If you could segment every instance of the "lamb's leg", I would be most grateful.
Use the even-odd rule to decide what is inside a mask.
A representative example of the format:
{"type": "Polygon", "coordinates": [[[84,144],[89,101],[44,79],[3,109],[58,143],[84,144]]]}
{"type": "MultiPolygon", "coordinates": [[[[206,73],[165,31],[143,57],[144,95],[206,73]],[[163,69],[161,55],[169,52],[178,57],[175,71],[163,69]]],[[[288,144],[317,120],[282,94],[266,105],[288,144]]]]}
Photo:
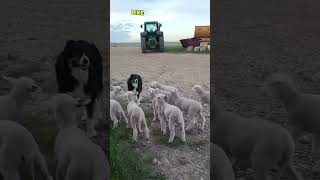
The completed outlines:
{"type": "Polygon", "coordinates": [[[167,121],[165,117],[165,115],[162,116],[163,120],[162,118],[163,130],[163,135],[166,135],[167,133],[167,128],[166,121],[167,121]]]}
{"type": "Polygon", "coordinates": [[[113,129],[117,128],[119,120],[118,122],[118,120],[115,114],[111,113],[110,115],[111,119],[113,122],[113,129]]]}
{"type": "Polygon", "coordinates": [[[262,165],[264,164],[260,162],[253,162],[253,163],[254,179],[257,180],[267,180],[268,173],[268,169],[264,167],[266,166],[262,165]]]}
{"type": "Polygon", "coordinates": [[[67,168],[69,165],[69,160],[65,159],[62,159],[60,162],[58,159],[58,161],[55,173],[55,180],[64,180],[65,178],[67,168]]]}
{"type": "Polygon", "coordinates": [[[143,132],[142,127],[143,117],[140,117],[138,123],[138,129],[141,134],[143,132]]]}
{"type": "Polygon", "coordinates": [[[263,149],[266,147],[262,146],[256,146],[254,150],[252,151],[251,160],[252,164],[252,168],[254,172],[254,179],[257,180],[267,180],[268,178],[268,173],[275,164],[277,164],[277,160],[276,160],[273,158],[266,158],[266,151],[263,149]]]}
{"type": "Polygon", "coordinates": [[[186,142],[186,138],[185,131],[184,123],[181,123],[181,140],[182,142],[186,142]]]}
{"type": "Polygon", "coordinates": [[[301,180],[303,179],[300,173],[298,173],[295,169],[291,160],[290,161],[287,166],[286,169],[288,175],[288,179],[297,180],[301,180]]]}
{"type": "Polygon", "coordinates": [[[47,167],[46,161],[45,160],[43,156],[40,152],[38,152],[35,159],[36,159],[36,162],[37,166],[38,166],[45,177],[46,180],[53,180],[52,176],[51,176],[47,167]]]}
{"type": "MultiPolygon", "coordinates": [[[[125,113],[121,107],[121,111],[120,114],[122,117],[123,118],[124,118],[127,125],[128,125],[128,121],[127,117],[126,117],[125,113]]],[[[128,127],[130,126],[126,126],[128,127]]]]}
{"type": "Polygon", "coordinates": [[[149,140],[150,136],[149,131],[149,127],[148,129],[147,123],[145,117],[143,117],[144,129],[146,139],[149,140]]]}
{"type": "Polygon", "coordinates": [[[131,127],[133,130],[133,140],[137,142],[138,140],[137,139],[138,135],[137,124],[136,120],[137,122],[137,120],[130,118],[131,120],[131,127]]]}
{"type": "Polygon", "coordinates": [[[157,116],[156,110],[155,103],[156,102],[152,101],[152,105],[153,111],[154,116],[152,121],[156,121],[157,119],[156,115],[157,116]]]}
{"type": "Polygon", "coordinates": [[[200,112],[199,114],[202,119],[202,127],[201,127],[203,131],[205,128],[205,122],[206,120],[201,111],[200,112]]]}
{"type": "Polygon", "coordinates": [[[139,141],[137,139],[138,133],[137,127],[133,127],[133,140],[137,142],[139,141]]]}
{"type": "Polygon", "coordinates": [[[295,143],[296,145],[298,138],[299,140],[299,137],[303,136],[305,133],[301,130],[299,128],[293,127],[289,127],[289,132],[290,132],[295,143]]]}
{"type": "Polygon", "coordinates": [[[170,133],[170,137],[168,141],[168,143],[172,143],[174,139],[175,135],[175,131],[174,126],[175,128],[173,120],[170,118],[168,124],[170,133]]]}
{"type": "Polygon", "coordinates": [[[26,161],[28,161],[28,164],[31,178],[33,180],[35,180],[35,162],[33,158],[32,157],[26,161]]]}
{"type": "Polygon", "coordinates": [[[190,113],[189,112],[187,116],[189,119],[189,123],[185,129],[185,131],[188,131],[193,128],[196,122],[197,114],[190,113]]]}

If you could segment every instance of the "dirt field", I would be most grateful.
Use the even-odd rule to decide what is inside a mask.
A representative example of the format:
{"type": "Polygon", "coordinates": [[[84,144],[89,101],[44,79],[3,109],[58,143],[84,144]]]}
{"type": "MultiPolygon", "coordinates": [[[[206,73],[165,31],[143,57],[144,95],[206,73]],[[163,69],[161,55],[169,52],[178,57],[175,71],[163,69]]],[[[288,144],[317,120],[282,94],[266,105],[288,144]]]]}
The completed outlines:
{"type": "MultiPolygon", "coordinates": [[[[131,73],[136,73],[142,76],[144,84],[155,80],[161,83],[177,87],[185,97],[191,97],[197,100],[197,96],[193,93],[191,89],[193,85],[198,84],[203,85],[207,90],[210,80],[210,64],[209,55],[183,54],[156,53],[142,54],[139,47],[112,47],[110,53],[110,63],[111,83],[117,81],[122,81],[125,90],[127,89],[126,82],[131,73]]],[[[209,111],[206,109],[204,113],[207,121],[204,132],[201,131],[199,125],[186,135],[188,143],[171,146],[166,143],[169,137],[160,134],[160,129],[159,122],[154,122],[150,123],[151,134],[150,143],[142,142],[140,147],[138,148],[141,153],[147,153],[159,161],[162,165],[156,164],[153,166],[169,179],[178,179],[188,177],[192,179],[209,179],[209,132],[210,120],[209,111]]],[[[144,104],[143,109],[150,109],[151,105],[149,100],[149,103],[144,104]]],[[[147,99],[145,90],[141,97],[147,99]]],[[[147,117],[147,121],[151,122],[152,117],[147,117]]]]}
{"type": "MultiPolygon", "coordinates": [[[[320,40],[320,27],[316,20],[320,17],[315,7],[319,7],[319,2],[313,0],[309,1],[289,0],[279,1],[246,1],[229,0],[227,1],[216,1],[213,11],[217,14],[214,19],[215,35],[214,42],[215,46],[212,64],[212,71],[213,75],[211,82],[226,109],[248,117],[266,119],[282,124],[286,127],[288,116],[282,104],[274,99],[264,96],[261,88],[267,76],[274,72],[281,72],[289,74],[295,81],[299,89],[306,93],[313,93],[320,94],[319,74],[320,62],[320,48],[319,44],[320,40]]],[[[320,179],[319,176],[312,175],[311,170],[314,163],[310,157],[310,143],[304,144],[298,143],[295,156],[295,165],[300,172],[302,172],[306,180],[316,179],[320,179]]],[[[246,174],[242,171],[237,171],[237,176],[243,178],[252,179],[251,174],[246,174]]]]}

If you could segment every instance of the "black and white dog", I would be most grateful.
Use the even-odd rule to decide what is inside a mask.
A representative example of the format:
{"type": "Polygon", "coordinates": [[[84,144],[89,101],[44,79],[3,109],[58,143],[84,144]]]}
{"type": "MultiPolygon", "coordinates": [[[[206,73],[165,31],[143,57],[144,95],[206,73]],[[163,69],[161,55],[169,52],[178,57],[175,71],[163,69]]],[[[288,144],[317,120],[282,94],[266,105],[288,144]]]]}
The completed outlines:
{"type": "Polygon", "coordinates": [[[94,128],[97,121],[98,116],[101,115],[102,105],[103,81],[103,72],[102,57],[99,51],[95,45],[83,40],[70,40],[66,42],[63,52],[62,51],[59,55],[56,61],[55,68],[59,94],[60,93],[68,93],[75,97],[82,98],[91,98],[91,103],[86,106],[86,119],[87,133],[89,137],[95,136],[96,132],[94,128]]]}
{"type": "Polygon", "coordinates": [[[137,95],[136,101],[139,105],[140,104],[141,98],[140,94],[142,90],[142,79],[140,75],[136,74],[131,74],[127,81],[128,91],[132,91],[136,93],[137,95]]]}

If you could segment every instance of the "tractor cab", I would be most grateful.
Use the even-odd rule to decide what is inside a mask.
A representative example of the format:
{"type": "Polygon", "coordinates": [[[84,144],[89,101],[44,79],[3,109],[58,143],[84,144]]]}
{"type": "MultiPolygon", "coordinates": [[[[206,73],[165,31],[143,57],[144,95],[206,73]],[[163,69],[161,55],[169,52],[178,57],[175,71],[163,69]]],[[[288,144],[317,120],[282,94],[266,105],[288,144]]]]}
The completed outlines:
{"type": "MultiPolygon", "coordinates": [[[[149,33],[153,33],[159,31],[160,31],[160,27],[162,26],[161,24],[155,21],[151,21],[149,22],[145,22],[144,25],[144,31],[149,33]]],[[[143,28],[143,25],[141,25],[141,28],[143,28]]]]}

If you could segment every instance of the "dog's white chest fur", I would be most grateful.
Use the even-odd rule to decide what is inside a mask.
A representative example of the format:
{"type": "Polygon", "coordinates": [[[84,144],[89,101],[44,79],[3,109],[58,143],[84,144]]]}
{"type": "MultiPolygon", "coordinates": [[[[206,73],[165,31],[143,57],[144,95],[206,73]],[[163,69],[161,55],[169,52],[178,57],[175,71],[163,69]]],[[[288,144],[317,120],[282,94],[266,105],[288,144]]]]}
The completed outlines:
{"type": "MultiPolygon", "coordinates": [[[[81,67],[75,67],[71,68],[72,77],[76,78],[79,84],[78,85],[75,89],[73,93],[75,97],[81,97],[79,98],[85,97],[85,94],[83,88],[84,86],[87,82],[89,78],[89,72],[88,68],[84,69],[81,67]]],[[[89,60],[89,58],[84,54],[81,56],[80,61],[81,63],[84,60],[89,60]]]]}
{"type": "Polygon", "coordinates": [[[83,70],[80,68],[73,68],[72,71],[72,75],[77,79],[79,84],[77,85],[79,86],[75,87],[73,94],[77,97],[83,97],[85,96],[84,89],[83,89],[85,84],[86,84],[88,80],[89,72],[87,70],[83,70]]]}

